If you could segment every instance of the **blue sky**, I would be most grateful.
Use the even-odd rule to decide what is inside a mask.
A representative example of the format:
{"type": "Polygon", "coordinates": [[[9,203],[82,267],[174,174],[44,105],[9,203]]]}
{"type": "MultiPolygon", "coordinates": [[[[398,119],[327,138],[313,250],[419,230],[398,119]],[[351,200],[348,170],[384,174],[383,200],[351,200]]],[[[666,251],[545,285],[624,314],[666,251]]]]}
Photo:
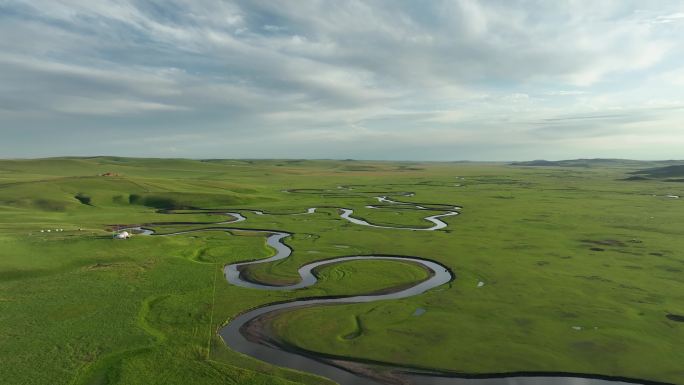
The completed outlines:
{"type": "Polygon", "coordinates": [[[684,158],[684,1],[368,1],[196,1],[0,0],[0,158],[70,155],[105,155],[210,158],[344,158],[434,160],[509,160],[608,157],[647,159],[684,158]]]}

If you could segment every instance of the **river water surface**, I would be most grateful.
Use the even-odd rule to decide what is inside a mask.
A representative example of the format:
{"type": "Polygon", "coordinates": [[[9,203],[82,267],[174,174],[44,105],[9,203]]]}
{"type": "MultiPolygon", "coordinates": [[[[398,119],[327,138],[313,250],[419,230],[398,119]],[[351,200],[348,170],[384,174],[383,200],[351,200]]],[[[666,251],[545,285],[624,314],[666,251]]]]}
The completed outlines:
{"type": "MultiPolygon", "coordinates": [[[[386,369],[398,375],[394,380],[371,378],[366,375],[369,371],[349,369],[364,367],[352,358],[344,358],[334,361],[327,357],[289,347],[284,347],[270,341],[250,338],[247,330],[252,323],[278,313],[313,306],[360,303],[400,299],[418,295],[447,283],[456,278],[446,266],[430,260],[408,256],[368,255],[347,256],[313,262],[299,268],[300,282],[291,285],[277,286],[246,280],[241,273],[241,269],[254,264],[268,263],[289,257],[292,251],[283,241],[291,233],[276,231],[236,229],[224,227],[212,227],[159,235],[168,236],[204,231],[261,232],[268,234],[267,244],[277,252],[271,258],[225,265],[224,275],[228,283],[241,287],[263,290],[293,290],[308,287],[318,282],[313,270],[322,266],[356,260],[395,260],[420,264],[431,272],[429,278],[410,287],[387,293],[328,298],[305,299],[268,305],[248,311],[234,318],[218,332],[229,348],[272,364],[319,375],[333,380],[342,385],[381,384],[450,385],[600,385],[655,384],[655,382],[577,374],[557,373],[540,373],[489,375],[479,375],[475,378],[458,377],[458,374],[424,372],[388,365],[386,369]]],[[[380,226],[352,217],[352,209],[340,208],[341,218],[355,224],[379,228],[421,231],[433,231],[445,228],[447,224],[440,218],[457,215],[460,207],[455,206],[444,213],[425,217],[433,226],[426,228],[380,226]]],[[[225,213],[232,216],[235,220],[215,223],[221,225],[247,220],[240,213],[225,213]]],[[[380,202],[406,206],[412,204],[392,200],[383,195],[377,198],[380,202]]],[[[269,215],[262,211],[250,210],[257,215],[269,215]]],[[[310,208],[304,214],[313,214],[316,208],[310,208]]],[[[418,204],[413,207],[418,210],[427,210],[418,204]]],[[[154,234],[149,229],[144,234],[154,234]]]]}

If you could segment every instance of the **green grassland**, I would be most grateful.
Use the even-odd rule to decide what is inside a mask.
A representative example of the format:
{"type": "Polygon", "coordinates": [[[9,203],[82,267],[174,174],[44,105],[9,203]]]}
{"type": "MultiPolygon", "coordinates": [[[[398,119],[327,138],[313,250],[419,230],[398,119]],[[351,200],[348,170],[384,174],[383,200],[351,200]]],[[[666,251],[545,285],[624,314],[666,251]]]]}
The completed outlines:
{"type": "MultiPolygon", "coordinates": [[[[356,261],[323,267],[316,286],[291,292],[268,292],[231,286],[221,277],[223,264],[272,256],[262,233],[208,231],[170,237],[138,236],[125,242],[110,239],[115,225],[181,222],[216,222],[229,219],[215,214],[181,211],[198,208],[262,210],[268,213],[300,213],[311,207],[320,207],[311,215],[258,215],[242,210],[248,220],[222,227],[282,230],[293,234],[284,241],[295,250],[290,258],[248,269],[250,278],[272,283],[294,282],[299,266],[317,260],[355,254],[396,254],[430,258],[451,267],[458,279],[418,297],[376,303],[305,308],[281,314],[272,325],[279,338],[304,349],[339,356],[454,372],[562,371],[632,377],[684,385],[684,323],[667,318],[668,314],[684,315],[684,200],[665,197],[684,194],[684,185],[654,170],[670,163],[588,162],[542,166],[464,163],[406,163],[350,161],[145,159],[97,157],[0,161],[0,379],[6,384],[332,384],[319,377],[271,366],[226,349],[215,331],[233,316],[262,304],[304,297],[369,293],[425,279],[427,272],[413,264],[388,261],[356,261]],[[444,219],[450,227],[434,232],[371,228],[340,220],[336,207],[354,208],[356,217],[381,225],[430,227],[422,218],[440,211],[367,209],[383,192],[400,201],[462,205],[461,215],[444,219]],[[391,195],[407,191],[416,192],[414,197],[391,195]],[[176,213],[162,214],[158,209],[177,209],[176,213]],[[624,180],[643,173],[644,179],[624,180]]],[[[161,233],[207,227],[212,225],[150,225],[161,233]]]]}

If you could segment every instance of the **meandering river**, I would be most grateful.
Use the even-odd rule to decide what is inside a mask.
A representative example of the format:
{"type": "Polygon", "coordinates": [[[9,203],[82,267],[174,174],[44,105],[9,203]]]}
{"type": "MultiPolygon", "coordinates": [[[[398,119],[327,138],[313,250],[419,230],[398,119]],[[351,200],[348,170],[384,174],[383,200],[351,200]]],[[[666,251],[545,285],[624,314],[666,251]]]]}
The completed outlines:
{"type": "MultiPolygon", "coordinates": [[[[222,226],[247,220],[239,211],[263,215],[270,215],[262,210],[233,210],[237,212],[223,212],[234,219],[215,223],[215,227],[161,234],[156,236],[171,236],[203,231],[260,232],[267,234],[267,244],[277,252],[270,258],[226,265],[223,272],[228,283],[241,287],[263,290],[294,290],[311,286],[318,282],[313,269],[327,265],[357,260],[388,260],[403,261],[420,264],[431,272],[428,279],[394,291],[377,294],[347,296],[343,297],[302,299],[268,305],[247,311],[234,318],[218,331],[220,336],[231,349],[275,365],[319,375],[333,380],[342,385],[381,384],[452,385],[598,385],[655,384],[655,382],[581,374],[561,373],[523,373],[480,375],[474,376],[414,370],[386,365],[385,370],[389,375],[370,370],[363,364],[355,362],[353,358],[333,358],[280,345],[261,331],[259,326],[277,313],[313,306],[328,306],[338,304],[363,303],[397,299],[415,296],[450,282],[455,277],[448,267],[434,261],[411,256],[379,255],[353,255],[312,262],[299,268],[300,281],[296,284],[277,286],[260,283],[245,279],[240,270],[250,265],[267,263],[290,257],[292,250],[282,241],[292,234],[280,231],[236,229],[222,226]]],[[[355,224],[377,228],[400,230],[425,231],[437,231],[449,225],[440,218],[458,215],[460,207],[456,206],[412,203],[393,200],[384,195],[377,198],[380,203],[418,210],[443,210],[442,214],[426,216],[425,220],[433,224],[429,227],[417,228],[376,225],[354,217],[352,209],[339,208],[341,218],[355,224]]],[[[314,214],[317,208],[310,208],[303,212],[288,215],[314,214]]],[[[148,235],[155,232],[144,228],[138,228],[148,235]]],[[[388,206],[365,206],[369,208],[385,208],[388,206]]],[[[413,193],[403,193],[405,197],[413,193]]]]}

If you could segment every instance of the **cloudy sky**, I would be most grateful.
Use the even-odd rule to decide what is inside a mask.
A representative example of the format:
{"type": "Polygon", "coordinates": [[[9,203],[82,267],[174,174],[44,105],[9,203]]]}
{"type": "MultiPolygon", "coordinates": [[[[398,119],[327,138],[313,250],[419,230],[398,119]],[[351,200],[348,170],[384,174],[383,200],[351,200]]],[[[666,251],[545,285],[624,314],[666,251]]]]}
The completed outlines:
{"type": "Polygon", "coordinates": [[[648,159],[684,158],[684,1],[472,1],[307,1],[213,1],[0,0],[0,158],[100,154],[166,157],[223,158],[335,158],[449,160],[507,160],[612,157],[648,159]]]}

